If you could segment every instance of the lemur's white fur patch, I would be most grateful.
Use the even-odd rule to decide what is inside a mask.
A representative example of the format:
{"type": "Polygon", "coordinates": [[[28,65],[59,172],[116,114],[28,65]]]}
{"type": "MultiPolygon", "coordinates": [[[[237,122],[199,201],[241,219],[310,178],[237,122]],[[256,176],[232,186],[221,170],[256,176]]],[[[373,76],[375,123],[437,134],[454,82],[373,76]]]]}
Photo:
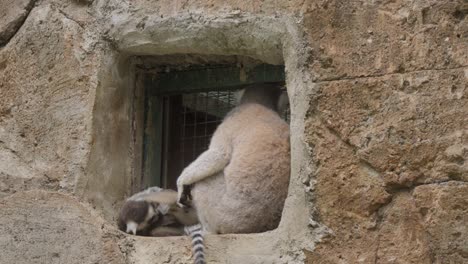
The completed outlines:
{"type": "Polygon", "coordinates": [[[132,221],[128,221],[126,224],[126,233],[133,233],[131,234],[136,235],[136,233],[138,225],[136,222],[132,221]]]}

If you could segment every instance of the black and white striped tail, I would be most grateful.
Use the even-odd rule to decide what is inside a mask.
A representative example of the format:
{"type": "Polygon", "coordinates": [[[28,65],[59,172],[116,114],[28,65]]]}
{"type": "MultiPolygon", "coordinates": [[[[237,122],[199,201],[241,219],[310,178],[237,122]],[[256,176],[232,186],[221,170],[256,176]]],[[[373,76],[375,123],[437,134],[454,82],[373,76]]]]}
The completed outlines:
{"type": "Polygon", "coordinates": [[[189,234],[192,240],[192,250],[195,264],[206,264],[205,258],[204,247],[203,233],[202,228],[200,224],[196,224],[198,225],[194,225],[185,227],[185,231],[188,236],[189,234]]]}

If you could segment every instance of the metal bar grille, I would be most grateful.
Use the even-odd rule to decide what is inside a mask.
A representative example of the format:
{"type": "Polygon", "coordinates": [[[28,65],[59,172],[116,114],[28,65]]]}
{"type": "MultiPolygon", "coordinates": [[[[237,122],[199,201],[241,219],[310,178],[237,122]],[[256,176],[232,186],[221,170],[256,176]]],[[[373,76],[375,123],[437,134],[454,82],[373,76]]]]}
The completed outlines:
{"type": "Polygon", "coordinates": [[[182,158],[181,162],[182,167],[186,167],[189,163],[195,159],[204,151],[208,148],[212,136],[216,128],[222,121],[224,117],[229,111],[235,107],[235,102],[233,94],[233,91],[210,91],[205,92],[186,94],[182,95],[183,99],[181,113],[184,117],[180,120],[183,120],[181,138],[180,137],[181,143],[182,158]]]}
{"type": "MultiPolygon", "coordinates": [[[[177,75],[173,75],[170,80],[162,78],[168,82],[163,86],[155,80],[162,77],[161,74],[152,74],[148,75],[146,95],[148,102],[145,106],[145,111],[144,154],[144,161],[145,167],[144,176],[158,179],[150,183],[169,188],[176,189],[176,181],[182,170],[186,167],[208,148],[212,136],[216,129],[228,112],[236,106],[235,92],[239,89],[245,88],[244,82],[237,80],[238,76],[236,71],[232,70],[218,74],[212,69],[200,69],[196,74],[202,74],[203,80],[196,82],[182,82],[180,78],[184,80],[193,75],[190,71],[184,72],[180,71],[177,75]],[[225,82],[228,75],[237,81],[231,83],[225,82]],[[205,79],[212,82],[204,83],[205,79]]],[[[276,77],[276,71],[269,71],[260,68],[249,82],[261,83],[260,79],[284,78],[284,72],[282,77],[276,77]]],[[[290,117],[289,108],[280,115],[289,122],[290,117]]]]}

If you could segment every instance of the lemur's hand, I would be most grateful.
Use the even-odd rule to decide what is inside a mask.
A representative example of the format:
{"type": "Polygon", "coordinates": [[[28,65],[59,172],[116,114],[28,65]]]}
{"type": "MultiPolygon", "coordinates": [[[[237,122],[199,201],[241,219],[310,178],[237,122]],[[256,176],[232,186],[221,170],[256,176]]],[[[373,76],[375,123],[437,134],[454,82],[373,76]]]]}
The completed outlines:
{"type": "Polygon", "coordinates": [[[188,201],[191,200],[192,200],[191,191],[191,185],[185,185],[182,177],[179,177],[178,181],[177,179],[177,188],[178,192],[177,203],[181,208],[188,206],[188,201]]]}

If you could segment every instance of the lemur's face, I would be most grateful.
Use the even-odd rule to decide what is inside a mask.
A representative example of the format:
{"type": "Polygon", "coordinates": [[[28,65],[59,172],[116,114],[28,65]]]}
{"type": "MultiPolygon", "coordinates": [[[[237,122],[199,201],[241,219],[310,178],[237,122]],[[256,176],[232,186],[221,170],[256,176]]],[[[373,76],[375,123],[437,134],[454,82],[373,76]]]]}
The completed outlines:
{"type": "Polygon", "coordinates": [[[154,223],[159,219],[159,214],[156,209],[156,205],[152,203],[145,201],[127,201],[122,208],[119,217],[119,229],[130,234],[136,235],[138,230],[139,232],[154,223]]]}

